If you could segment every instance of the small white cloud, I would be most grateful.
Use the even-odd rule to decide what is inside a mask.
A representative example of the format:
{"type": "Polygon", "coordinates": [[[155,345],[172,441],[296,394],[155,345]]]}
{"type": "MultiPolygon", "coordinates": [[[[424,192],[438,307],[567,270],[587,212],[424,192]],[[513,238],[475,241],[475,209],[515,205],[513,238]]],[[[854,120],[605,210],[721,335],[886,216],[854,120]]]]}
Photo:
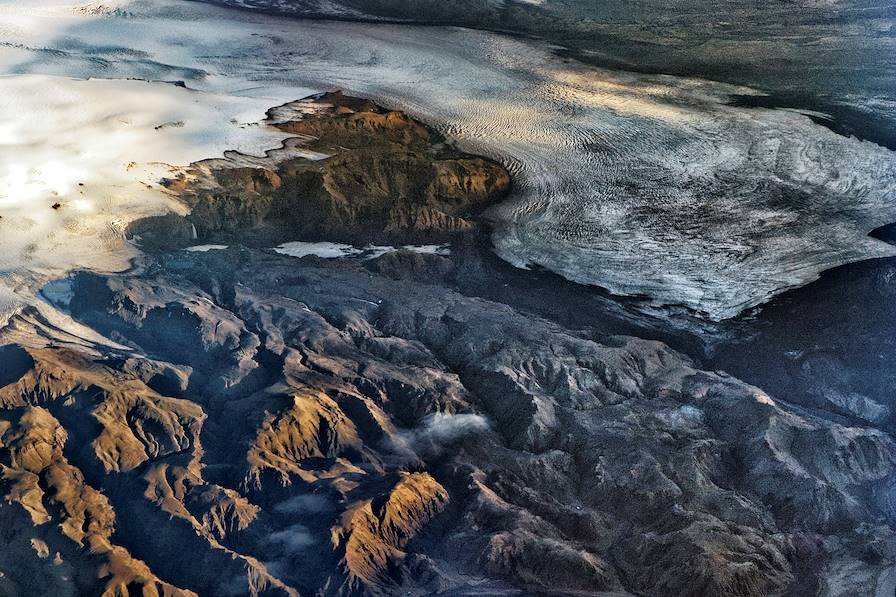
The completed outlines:
{"type": "Polygon", "coordinates": [[[671,427],[687,427],[702,423],[704,418],[704,414],[702,410],[696,407],[689,405],[684,405],[674,409],[662,411],[656,415],[662,422],[671,427]]]}
{"type": "Polygon", "coordinates": [[[485,417],[475,414],[458,414],[436,413],[423,418],[419,426],[403,434],[403,438],[411,448],[417,451],[439,452],[446,446],[463,439],[486,432],[490,429],[490,424],[485,417]]]}
{"type": "Polygon", "coordinates": [[[312,514],[326,511],[331,508],[331,503],[326,497],[316,494],[305,494],[292,497],[274,506],[274,511],[283,514],[312,514]]]}
{"type": "Polygon", "coordinates": [[[291,553],[295,553],[303,551],[310,546],[316,543],[315,539],[308,529],[300,524],[295,524],[288,527],[283,530],[272,533],[267,539],[268,543],[279,546],[285,551],[291,553]]]}

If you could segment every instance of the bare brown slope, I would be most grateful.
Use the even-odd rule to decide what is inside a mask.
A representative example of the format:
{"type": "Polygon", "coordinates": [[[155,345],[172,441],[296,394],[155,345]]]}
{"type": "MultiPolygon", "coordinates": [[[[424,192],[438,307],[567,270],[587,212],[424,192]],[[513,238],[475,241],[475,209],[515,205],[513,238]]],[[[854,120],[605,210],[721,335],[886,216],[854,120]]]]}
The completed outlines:
{"type": "MultiPolygon", "coordinates": [[[[511,183],[507,171],[497,162],[457,151],[437,132],[405,114],[336,92],[281,106],[270,112],[269,123],[298,137],[302,150],[316,153],[319,159],[301,158],[254,160],[231,154],[230,160],[213,160],[195,165],[184,177],[167,183],[192,210],[188,218],[202,241],[280,242],[287,240],[319,240],[395,244],[425,242],[444,242],[474,227],[471,217],[506,194],[511,183]]],[[[145,223],[131,229],[134,234],[148,235],[145,223]]]]}

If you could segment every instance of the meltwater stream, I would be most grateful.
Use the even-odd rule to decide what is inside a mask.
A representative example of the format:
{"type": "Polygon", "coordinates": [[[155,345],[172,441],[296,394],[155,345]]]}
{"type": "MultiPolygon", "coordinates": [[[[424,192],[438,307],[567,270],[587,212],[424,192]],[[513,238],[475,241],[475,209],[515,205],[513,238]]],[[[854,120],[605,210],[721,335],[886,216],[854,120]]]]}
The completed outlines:
{"type": "MultiPolygon", "coordinates": [[[[140,125],[139,139],[101,132],[71,150],[89,154],[102,150],[107,166],[87,160],[94,187],[43,188],[64,203],[78,199],[87,212],[102,205],[101,226],[168,207],[159,189],[152,200],[133,198],[125,188],[137,179],[148,192],[153,183],[140,168],[152,161],[184,166],[184,160],[218,156],[227,145],[251,152],[278,142],[261,124],[264,108],[322,90],[339,88],[406,110],[441,129],[465,149],[501,158],[516,176],[516,193],[493,213],[496,251],[519,267],[535,263],[579,282],[600,285],[618,294],[646,295],[659,304],[682,304],[715,319],[730,317],[780,291],[815,279],[821,271],[842,263],[896,253],[895,248],[867,236],[868,231],[896,220],[896,155],[883,147],[838,135],[797,112],[736,107],[727,103],[729,96],[757,93],[749,89],[699,80],[601,70],[562,59],[535,42],[460,29],[285,20],[185,1],[143,0],[80,4],[72,1],[0,0],[0,97],[28,93],[19,103],[44,105],[40,83],[63,90],[71,78],[104,80],[80,82],[107,102],[99,108],[81,95],[66,96],[71,111],[91,117],[59,125],[61,134],[77,136],[79,127],[140,125]],[[164,114],[151,114],[151,94],[176,95],[164,114]],[[114,89],[133,90],[128,78],[145,79],[146,99],[114,89]],[[184,142],[190,151],[163,150],[184,142]],[[138,109],[146,118],[121,117],[138,109]],[[113,180],[121,192],[109,193],[113,180]]],[[[0,118],[0,210],[23,203],[10,181],[36,178],[58,134],[43,127],[39,135],[25,134],[36,117],[27,111],[4,110],[0,118]],[[10,170],[10,155],[24,156],[10,170]]],[[[54,228],[37,232],[19,247],[0,237],[8,261],[45,268],[78,253],[61,247],[58,238],[77,236],[81,220],[73,208],[54,228]]]]}

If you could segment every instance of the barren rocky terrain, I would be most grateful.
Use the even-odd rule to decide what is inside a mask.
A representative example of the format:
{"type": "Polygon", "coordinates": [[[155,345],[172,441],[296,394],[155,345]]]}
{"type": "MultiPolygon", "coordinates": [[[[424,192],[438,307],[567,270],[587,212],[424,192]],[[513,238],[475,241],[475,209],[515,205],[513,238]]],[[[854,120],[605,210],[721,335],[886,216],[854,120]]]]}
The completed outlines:
{"type": "MultiPolygon", "coordinates": [[[[481,210],[502,197],[511,181],[498,163],[460,151],[433,130],[402,113],[337,93],[288,104],[268,113],[272,123],[298,137],[289,154],[237,155],[197,163],[165,185],[193,210],[135,222],[128,232],[144,251],[127,272],[78,271],[43,288],[44,302],[21,309],[0,332],[0,494],[0,595],[533,595],[864,595],[894,558],[896,451],[888,413],[777,383],[765,390],[719,371],[695,338],[550,273],[516,270],[491,255],[481,210]],[[435,238],[452,246],[447,256],[396,249],[371,258],[292,258],[267,249],[287,237],[397,243],[435,238]],[[288,203],[283,188],[302,189],[310,204],[288,203]],[[184,252],[185,245],[228,242],[228,248],[184,252]],[[309,217],[311,209],[340,219],[309,217]]],[[[714,356],[749,372],[744,348],[730,345],[714,356]]]]}

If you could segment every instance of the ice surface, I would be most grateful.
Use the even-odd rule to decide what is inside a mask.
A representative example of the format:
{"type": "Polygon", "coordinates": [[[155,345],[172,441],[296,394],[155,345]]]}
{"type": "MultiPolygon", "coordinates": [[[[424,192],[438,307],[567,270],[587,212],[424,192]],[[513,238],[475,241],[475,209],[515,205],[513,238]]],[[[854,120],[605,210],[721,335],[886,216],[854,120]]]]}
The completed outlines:
{"type": "Polygon", "coordinates": [[[350,245],[330,242],[290,242],[280,245],[273,249],[275,252],[294,257],[302,257],[312,255],[323,258],[338,258],[358,254],[363,251],[350,245]]]}
{"type": "MultiPolygon", "coordinates": [[[[896,220],[896,164],[893,152],[863,141],[841,137],[797,112],[733,107],[725,103],[730,94],[753,93],[747,89],[698,80],[600,70],[563,60],[531,41],[460,29],[295,21],[193,3],[161,0],[116,3],[107,10],[33,0],[0,1],[0,73],[45,73],[58,76],[179,80],[211,97],[245,98],[253,108],[269,98],[269,105],[336,87],[407,110],[441,128],[466,148],[502,159],[517,177],[516,194],[492,215],[496,221],[495,243],[500,256],[517,265],[538,264],[579,282],[601,285],[617,293],[649,296],[657,303],[683,304],[716,319],[728,317],[788,287],[807,283],[825,269],[850,261],[894,254],[894,248],[866,236],[869,230],[896,220]]],[[[236,147],[254,129],[229,126],[226,118],[217,120],[236,147]]],[[[9,137],[24,118],[0,116],[0,139],[9,137]]],[[[169,115],[155,124],[191,122],[191,116],[169,115]]],[[[190,137],[182,127],[167,126],[157,132],[190,137]]],[[[207,157],[221,153],[209,142],[207,157]]],[[[171,155],[160,160],[179,164],[171,155]]]]}
{"type": "Polygon", "coordinates": [[[169,198],[156,183],[176,167],[238,145],[252,153],[279,142],[284,136],[273,129],[243,126],[246,119],[261,119],[265,103],[244,98],[203,93],[165,84],[136,81],[80,80],[44,75],[0,76],[0,114],[4,114],[0,131],[0,209],[3,250],[0,254],[0,271],[45,267],[85,265],[120,267],[128,253],[121,240],[121,228],[128,220],[169,207],[169,198]],[[183,124],[177,127],[159,127],[172,120],[183,124]]]}
{"type": "Polygon", "coordinates": [[[213,250],[224,250],[228,248],[228,245],[210,244],[203,245],[195,245],[184,249],[189,252],[207,252],[213,250]]]}
{"type": "MultiPolygon", "coordinates": [[[[328,242],[307,242],[297,241],[282,244],[272,250],[276,252],[294,257],[302,257],[312,255],[323,258],[335,258],[357,256],[366,259],[372,259],[399,250],[395,247],[389,246],[372,245],[360,248],[347,244],[328,242]]],[[[450,248],[446,245],[405,245],[400,248],[410,251],[425,254],[446,255],[450,254],[450,248]]]]}

